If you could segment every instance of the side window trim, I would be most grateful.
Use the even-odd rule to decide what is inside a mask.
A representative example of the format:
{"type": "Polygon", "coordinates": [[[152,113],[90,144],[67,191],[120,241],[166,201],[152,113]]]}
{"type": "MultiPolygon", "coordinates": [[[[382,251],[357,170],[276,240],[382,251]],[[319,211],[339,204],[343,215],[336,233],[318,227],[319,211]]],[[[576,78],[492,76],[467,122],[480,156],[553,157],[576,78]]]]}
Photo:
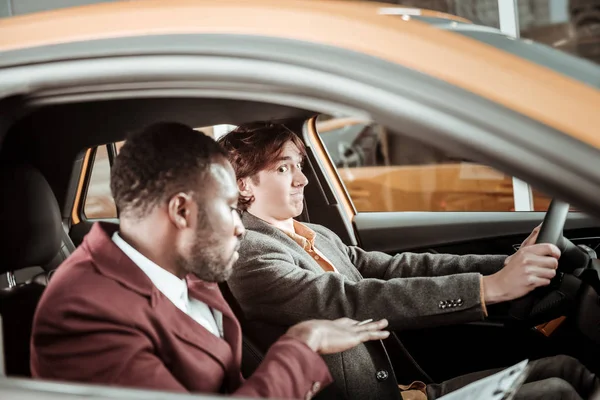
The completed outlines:
{"type": "MultiPolygon", "coordinates": [[[[115,141],[106,145],[107,147],[107,152],[109,163],[109,167],[112,172],[113,165],[116,157],[118,153],[115,141]]],[[[119,210],[115,203],[116,215],[117,220],[120,217],[119,210]]]]}
{"type": "Polygon", "coordinates": [[[77,193],[75,197],[74,205],[72,213],[72,224],[75,225],[85,220],[83,209],[87,195],[87,190],[91,176],[97,147],[94,147],[87,150],[84,159],[81,170],[77,193]]]}
{"type": "Polygon", "coordinates": [[[114,162],[118,149],[115,143],[110,143],[99,145],[89,149],[82,167],[82,171],[80,183],[72,218],[75,224],[83,221],[110,220],[118,219],[118,212],[110,191],[110,171],[114,162]]]}
{"type": "Polygon", "coordinates": [[[114,161],[117,155],[117,152],[116,145],[113,141],[113,143],[106,144],[109,163],[110,168],[112,169],[114,161]]]}

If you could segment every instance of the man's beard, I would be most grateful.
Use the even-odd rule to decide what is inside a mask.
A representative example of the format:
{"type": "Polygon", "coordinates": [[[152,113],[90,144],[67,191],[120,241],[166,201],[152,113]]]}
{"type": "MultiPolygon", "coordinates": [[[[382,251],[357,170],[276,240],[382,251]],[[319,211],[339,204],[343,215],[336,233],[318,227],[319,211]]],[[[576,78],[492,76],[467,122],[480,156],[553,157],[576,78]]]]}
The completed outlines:
{"type": "Polygon", "coordinates": [[[226,252],[222,245],[212,237],[205,240],[200,240],[201,234],[198,234],[187,256],[179,255],[177,262],[182,269],[188,273],[193,274],[200,279],[209,282],[223,282],[229,278],[233,270],[232,266],[235,255],[235,251],[239,248],[239,244],[226,259],[226,252]]]}

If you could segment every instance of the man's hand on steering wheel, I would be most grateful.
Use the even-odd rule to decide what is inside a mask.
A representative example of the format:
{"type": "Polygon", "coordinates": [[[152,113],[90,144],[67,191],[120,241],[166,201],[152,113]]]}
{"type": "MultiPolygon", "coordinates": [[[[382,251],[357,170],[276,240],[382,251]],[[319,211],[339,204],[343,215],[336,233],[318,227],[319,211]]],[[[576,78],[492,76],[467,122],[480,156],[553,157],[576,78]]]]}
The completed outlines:
{"type": "MultiPolygon", "coordinates": [[[[542,224],[540,223],[539,225],[534,228],[530,234],[522,243],[519,248],[519,249],[535,244],[537,240],[542,224]]],[[[507,265],[515,254],[508,256],[505,261],[504,265],[507,265]]]]}
{"type": "Polygon", "coordinates": [[[556,245],[545,243],[534,244],[540,229],[538,225],[523,243],[517,252],[506,259],[504,267],[493,275],[483,277],[484,299],[487,305],[507,301],[522,297],[537,288],[549,285],[551,280],[556,274],[560,252],[556,245]]]}
{"type": "Polygon", "coordinates": [[[511,322],[523,326],[530,326],[572,313],[576,306],[583,282],[582,277],[589,271],[598,274],[595,270],[588,268],[597,256],[579,247],[562,235],[569,211],[569,204],[553,198],[549,206],[541,226],[532,233],[517,253],[507,258],[504,268],[495,274],[484,278],[484,289],[486,280],[491,281],[490,294],[491,300],[504,301],[512,300],[508,312],[511,322]],[[505,290],[507,282],[510,291],[505,290]],[[531,244],[534,240],[537,244],[531,244]]]}
{"type": "MultiPolygon", "coordinates": [[[[535,244],[537,240],[542,224],[540,223],[539,225],[534,228],[530,234],[522,243],[520,247],[521,248],[531,245],[535,244]]],[[[513,256],[509,256],[508,259],[509,259],[513,256]]]]}

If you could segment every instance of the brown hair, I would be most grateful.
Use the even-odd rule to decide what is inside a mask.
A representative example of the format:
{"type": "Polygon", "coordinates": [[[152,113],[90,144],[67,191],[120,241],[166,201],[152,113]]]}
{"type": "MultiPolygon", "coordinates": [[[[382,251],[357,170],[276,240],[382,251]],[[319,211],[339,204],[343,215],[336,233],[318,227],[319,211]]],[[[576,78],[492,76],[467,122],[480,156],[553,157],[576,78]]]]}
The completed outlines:
{"type": "MultiPolygon", "coordinates": [[[[304,143],[294,132],[281,123],[267,122],[254,122],[241,125],[229,133],[220,138],[218,142],[226,152],[229,160],[234,169],[237,180],[249,177],[255,179],[255,175],[272,165],[280,155],[285,144],[289,141],[296,145],[303,157],[306,155],[304,143]]],[[[255,198],[239,195],[239,209],[246,210],[252,203],[255,198]]]]}

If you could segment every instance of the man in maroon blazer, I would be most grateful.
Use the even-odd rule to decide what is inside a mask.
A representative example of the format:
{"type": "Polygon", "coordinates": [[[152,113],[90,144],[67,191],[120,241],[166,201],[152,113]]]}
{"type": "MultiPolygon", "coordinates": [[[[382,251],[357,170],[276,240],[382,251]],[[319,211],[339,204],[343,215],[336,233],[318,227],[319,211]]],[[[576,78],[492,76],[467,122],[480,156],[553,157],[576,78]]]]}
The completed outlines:
{"type": "Polygon", "coordinates": [[[217,283],[228,277],[238,256],[237,251],[244,229],[237,212],[238,191],[234,173],[223,152],[213,140],[183,125],[163,122],[130,136],[117,157],[111,173],[111,189],[120,213],[120,224],[96,223],[77,250],[60,267],[54,275],[38,306],[33,325],[31,366],[33,375],[42,378],[187,392],[222,393],[260,397],[309,398],[332,380],[320,354],[344,351],[362,342],[387,337],[385,320],[363,324],[347,319],[332,321],[308,321],[294,326],[271,348],[255,373],[245,382],[240,373],[242,339],[240,325],[220,293],[217,283]]]}

